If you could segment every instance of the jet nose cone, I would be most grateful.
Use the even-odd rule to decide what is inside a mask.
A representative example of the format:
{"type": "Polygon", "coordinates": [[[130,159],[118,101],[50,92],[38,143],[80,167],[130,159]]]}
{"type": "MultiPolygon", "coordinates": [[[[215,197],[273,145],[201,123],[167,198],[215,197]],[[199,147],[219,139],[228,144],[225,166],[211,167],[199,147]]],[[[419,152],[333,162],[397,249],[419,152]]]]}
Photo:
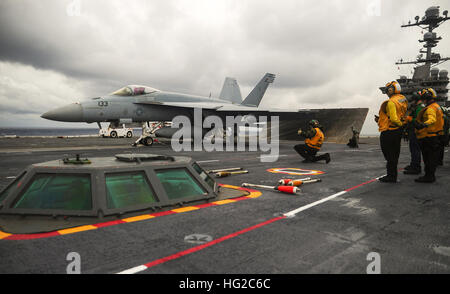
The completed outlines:
{"type": "Polygon", "coordinates": [[[69,105],[57,108],[53,110],[47,112],[41,115],[42,118],[51,120],[69,122],[82,122],[83,117],[83,113],[82,106],[78,103],[74,103],[69,105]]]}

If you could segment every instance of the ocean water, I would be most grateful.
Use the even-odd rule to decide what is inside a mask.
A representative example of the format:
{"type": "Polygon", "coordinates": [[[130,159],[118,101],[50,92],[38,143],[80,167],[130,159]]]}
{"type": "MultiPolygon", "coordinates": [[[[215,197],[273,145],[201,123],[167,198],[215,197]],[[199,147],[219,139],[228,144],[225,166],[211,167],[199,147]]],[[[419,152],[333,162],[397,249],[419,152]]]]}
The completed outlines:
{"type": "MultiPolygon", "coordinates": [[[[30,136],[79,136],[94,135],[92,136],[98,135],[98,128],[0,128],[0,137],[9,136],[17,136],[21,137],[30,136]]],[[[134,129],[134,134],[138,136],[141,134],[141,129],[134,129]]]]}
{"type": "MultiPolygon", "coordinates": [[[[16,136],[20,137],[33,136],[85,136],[87,135],[94,136],[98,135],[98,128],[0,128],[0,138],[6,136],[16,136]]],[[[142,132],[141,128],[133,128],[134,136],[140,136],[142,132]]],[[[361,134],[361,136],[378,137],[380,134],[361,134]]]]}

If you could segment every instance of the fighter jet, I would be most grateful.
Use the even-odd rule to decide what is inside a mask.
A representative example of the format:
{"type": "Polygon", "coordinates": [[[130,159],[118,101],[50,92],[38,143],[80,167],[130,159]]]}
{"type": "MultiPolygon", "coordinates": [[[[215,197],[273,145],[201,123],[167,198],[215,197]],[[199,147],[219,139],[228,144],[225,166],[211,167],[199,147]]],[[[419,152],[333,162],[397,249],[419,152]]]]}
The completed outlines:
{"type": "MultiPolygon", "coordinates": [[[[203,117],[214,115],[225,121],[226,117],[248,116],[273,118],[278,116],[279,122],[279,139],[288,140],[298,140],[297,131],[299,127],[306,126],[308,121],[312,119],[318,119],[326,131],[328,138],[334,137],[337,142],[352,135],[348,131],[352,125],[360,129],[368,112],[368,108],[310,109],[291,109],[264,108],[259,106],[262,99],[268,87],[275,80],[275,75],[267,72],[254,88],[242,102],[239,87],[234,79],[228,78],[225,82],[219,98],[215,98],[163,91],[148,86],[132,85],[126,86],[105,96],[93,98],[87,101],[74,103],[44,113],[41,117],[46,119],[67,122],[83,122],[90,123],[97,122],[100,127],[100,122],[109,122],[116,126],[123,124],[143,123],[143,134],[137,142],[150,146],[154,141],[145,129],[145,125],[152,121],[165,122],[170,122],[176,117],[181,115],[187,117],[194,123],[195,109],[201,109],[203,117]]],[[[164,128],[156,135],[170,138],[177,129],[164,128]],[[166,129],[166,135],[161,131],[166,129]]],[[[229,134],[236,136],[236,129],[229,134]]],[[[210,129],[202,129],[203,135],[210,129]]]]}
{"type": "Polygon", "coordinates": [[[170,121],[175,116],[180,114],[177,107],[183,108],[184,107],[190,108],[197,107],[205,109],[227,109],[231,106],[235,109],[245,109],[258,107],[264,94],[269,84],[274,81],[275,75],[267,73],[245,99],[239,103],[237,102],[241,99],[239,87],[234,79],[228,78],[226,79],[219,98],[215,98],[163,91],[146,86],[136,85],[129,85],[104,96],[93,98],[89,101],[72,103],[68,105],[51,110],[41,115],[41,117],[46,119],[65,122],[84,122],[88,123],[97,122],[116,122],[123,123],[157,121],[170,121]],[[159,111],[164,108],[166,111],[159,111]]]}
{"type": "MultiPolygon", "coordinates": [[[[129,85],[124,87],[105,96],[97,97],[87,101],[74,103],[48,111],[40,116],[46,119],[65,122],[84,122],[88,123],[97,122],[100,128],[100,122],[110,122],[117,126],[122,124],[139,123],[145,123],[151,121],[171,121],[175,116],[184,115],[191,117],[192,108],[201,108],[211,114],[211,112],[240,111],[244,111],[255,110],[259,105],[270,83],[274,83],[275,75],[270,73],[266,73],[249,95],[242,101],[240,90],[236,80],[232,78],[226,78],[221,92],[219,98],[215,98],[163,91],[151,87],[138,85],[129,85]]],[[[145,139],[145,137],[139,139],[145,139]]]]}

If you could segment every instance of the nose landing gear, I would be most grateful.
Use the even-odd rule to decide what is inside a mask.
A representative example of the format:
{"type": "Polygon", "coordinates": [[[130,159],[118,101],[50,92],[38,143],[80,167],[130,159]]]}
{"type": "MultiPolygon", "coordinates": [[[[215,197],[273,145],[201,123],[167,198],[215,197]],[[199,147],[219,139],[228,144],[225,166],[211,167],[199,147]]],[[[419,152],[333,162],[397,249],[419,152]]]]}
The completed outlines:
{"type": "Polygon", "coordinates": [[[153,123],[151,126],[149,122],[145,122],[142,126],[142,134],[132,145],[132,146],[136,146],[140,144],[147,146],[151,146],[155,142],[157,142],[157,140],[154,133],[160,128],[164,126],[164,122],[153,123]]]}

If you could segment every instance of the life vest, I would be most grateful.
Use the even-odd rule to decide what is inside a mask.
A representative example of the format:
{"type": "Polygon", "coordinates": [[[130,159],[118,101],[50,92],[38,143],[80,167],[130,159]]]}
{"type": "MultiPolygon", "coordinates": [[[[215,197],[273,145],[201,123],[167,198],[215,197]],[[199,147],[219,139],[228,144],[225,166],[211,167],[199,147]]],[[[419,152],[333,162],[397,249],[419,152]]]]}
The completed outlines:
{"type": "Polygon", "coordinates": [[[320,128],[314,128],[316,131],[316,133],[314,137],[305,139],[305,144],[310,147],[315,149],[320,150],[324,140],[324,135],[320,128]]]}
{"type": "Polygon", "coordinates": [[[387,103],[390,101],[394,103],[396,110],[397,116],[401,121],[405,120],[408,105],[407,100],[403,95],[399,94],[395,94],[387,100],[383,102],[380,108],[379,114],[379,118],[378,123],[380,133],[387,130],[395,130],[401,127],[395,125],[391,122],[389,117],[387,113],[387,103]]]}
{"type": "Polygon", "coordinates": [[[419,113],[417,117],[417,122],[423,123],[427,121],[428,119],[426,112],[426,110],[430,108],[433,109],[436,115],[436,122],[422,129],[416,131],[416,135],[418,139],[421,139],[427,137],[440,136],[444,134],[444,115],[442,110],[440,106],[435,102],[422,109],[419,113]]]}

